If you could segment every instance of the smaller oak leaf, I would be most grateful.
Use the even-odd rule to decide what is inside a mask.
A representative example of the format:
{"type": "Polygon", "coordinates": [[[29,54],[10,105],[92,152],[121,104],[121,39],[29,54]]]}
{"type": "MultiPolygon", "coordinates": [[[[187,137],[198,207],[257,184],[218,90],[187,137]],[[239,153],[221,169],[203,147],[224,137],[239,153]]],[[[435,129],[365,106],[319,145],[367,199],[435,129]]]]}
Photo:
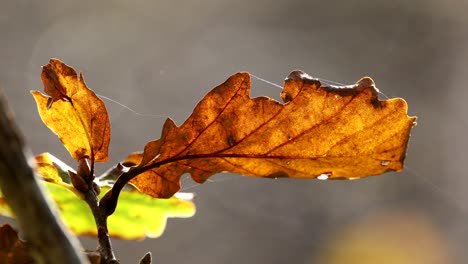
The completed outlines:
{"type": "Polygon", "coordinates": [[[250,98],[250,77],[248,73],[237,73],[207,94],[195,108],[192,114],[182,125],[178,126],[170,119],[166,119],[160,139],[147,144],[143,153],[139,159],[142,163],[130,169],[141,173],[129,181],[140,191],[156,197],[169,197],[180,189],[180,177],[185,173],[189,173],[196,182],[202,183],[215,174],[221,172],[232,172],[248,176],[273,178],[280,177],[332,179],[354,179],[402,169],[411,128],[415,123],[416,117],[407,117],[407,103],[401,98],[380,101],[373,80],[367,77],[363,78],[353,85],[340,87],[324,86],[317,80],[300,71],[293,71],[287,79],[281,95],[284,104],[267,97],[250,98]]]}
{"type": "Polygon", "coordinates": [[[82,74],[78,76],[75,70],[57,59],[51,59],[49,64],[43,66],[41,77],[44,85],[44,90],[49,95],[44,95],[38,91],[32,91],[32,94],[36,100],[38,111],[43,121],[53,132],[57,134],[65,147],[76,161],[84,158],[88,158],[92,161],[102,162],[108,160],[108,148],[110,141],[110,122],[104,102],[98,98],[96,94],[86,86],[82,74]]]}
{"type": "Polygon", "coordinates": [[[72,168],[51,154],[47,152],[35,156],[34,158],[36,163],[36,169],[39,175],[44,180],[53,183],[62,183],[69,184],[71,183],[69,174],[68,173],[69,171],[76,172],[72,168]]]}
{"type": "Polygon", "coordinates": [[[37,155],[34,157],[36,164],[35,170],[36,170],[38,176],[42,178],[42,180],[58,185],[67,189],[74,193],[78,198],[83,199],[83,193],[76,189],[71,183],[70,173],[76,174],[76,171],[62,161],[57,158],[48,152],[37,155]]]}

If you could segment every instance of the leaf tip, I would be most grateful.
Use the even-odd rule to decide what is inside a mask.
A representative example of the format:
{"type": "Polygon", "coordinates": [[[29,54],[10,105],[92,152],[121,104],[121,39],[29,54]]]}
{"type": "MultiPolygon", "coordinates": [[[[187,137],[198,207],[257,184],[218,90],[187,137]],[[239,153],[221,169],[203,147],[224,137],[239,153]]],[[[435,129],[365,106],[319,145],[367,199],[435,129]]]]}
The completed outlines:
{"type": "Polygon", "coordinates": [[[250,73],[248,72],[240,72],[238,73],[239,77],[244,79],[244,81],[249,81],[250,83],[250,73]]]}
{"type": "Polygon", "coordinates": [[[169,117],[165,120],[163,127],[163,131],[169,132],[172,129],[176,127],[177,127],[177,126],[174,121],[174,120],[169,117]]]}

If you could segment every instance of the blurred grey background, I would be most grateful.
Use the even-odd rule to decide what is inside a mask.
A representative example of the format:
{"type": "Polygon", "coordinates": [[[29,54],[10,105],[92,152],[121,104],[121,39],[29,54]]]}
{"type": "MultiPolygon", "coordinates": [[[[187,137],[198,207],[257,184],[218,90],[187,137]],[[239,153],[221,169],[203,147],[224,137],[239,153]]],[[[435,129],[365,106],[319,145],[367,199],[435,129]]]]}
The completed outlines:
{"type": "MultiPolygon", "coordinates": [[[[461,263],[468,258],[468,208],[466,204],[468,183],[466,168],[468,141],[467,101],[468,65],[468,2],[461,0],[430,0],[270,1],[208,1],[132,1],[128,0],[98,1],[45,0],[41,1],[4,1],[0,2],[0,87],[5,91],[20,127],[34,153],[48,151],[72,165],[73,161],[58,140],[41,122],[29,90],[42,88],[40,77],[41,67],[53,56],[83,72],[89,87],[141,113],[159,115],[151,117],[139,116],[116,104],[106,101],[112,124],[112,138],[109,163],[97,167],[100,173],[133,151],[141,150],[147,141],[158,138],[165,117],[170,116],[180,125],[203,95],[235,72],[247,71],[280,85],[291,70],[301,69],[313,76],[349,84],[366,75],[373,77],[379,89],[388,97],[404,97],[409,105],[409,114],[418,116],[418,126],[414,128],[409,146],[405,171],[356,181],[282,180],[255,179],[234,175],[219,175],[203,185],[196,185],[184,175],[184,190],[196,192],[197,215],[189,219],[170,219],[167,230],[161,238],[136,242],[114,240],[115,252],[123,263],[135,263],[147,250],[152,252],[156,263],[461,263]]],[[[252,96],[265,95],[277,98],[281,89],[253,79],[252,96]]],[[[83,237],[84,246],[94,250],[97,241],[83,237]]]]}

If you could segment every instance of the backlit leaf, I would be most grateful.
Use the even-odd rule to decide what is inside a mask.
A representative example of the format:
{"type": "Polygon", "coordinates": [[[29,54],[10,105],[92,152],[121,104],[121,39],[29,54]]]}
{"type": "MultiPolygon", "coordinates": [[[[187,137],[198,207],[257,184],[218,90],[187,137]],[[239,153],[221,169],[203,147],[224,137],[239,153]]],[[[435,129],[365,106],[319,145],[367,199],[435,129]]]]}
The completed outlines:
{"type": "Polygon", "coordinates": [[[407,102],[399,98],[382,101],[378,100],[378,92],[372,79],[365,77],[352,86],[338,87],[324,86],[317,80],[300,71],[294,71],[286,79],[284,88],[281,94],[284,104],[267,97],[250,98],[250,77],[248,73],[237,73],[207,94],[196,107],[191,116],[179,127],[170,119],[166,120],[160,139],[147,144],[141,158],[141,163],[132,169],[144,171],[144,167],[151,168],[130,181],[139,190],[155,197],[169,197],[180,189],[180,176],[188,172],[196,182],[202,183],[215,173],[228,171],[249,176],[274,178],[279,177],[333,179],[352,179],[381,174],[388,171],[398,171],[402,170],[411,127],[415,124],[415,117],[407,117],[407,102]]]}
{"type": "MultiPolygon", "coordinates": [[[[142,239],[146,237],[156,238],[160,236],[165,229],[167,218],[172,217],[183,218],[192,217],[195,213],[195,205],[191,200],[193,195],[189,193],[180,193],[170,199],[156,199],[137,191],[125,190],[121,192],[118,205],[116,211],[108,219],[109,236],[124,239],[142,239]]],[[[77,235],[88,235],[96,237],[97,233],[95,221],[87,204],[68,189],[62,186],[48,182],[44,182],[52,198],[56,203],[61,215],[63,222],[77,235]]],[[[2,196],[0,196],[0,214],[11,217],[13,216],[2,196]]],[[[110,188],[103,185],[102,190],[106,191],[110,188]]]]}
{"type": "Polygon", "coordinates": [[[48,152],[46,152],[35,156],[34,158],[36,163],[36,168],[38,172],[39,176],[40,176],[46,181],[54,183],[62,182],[65,183],[71,183],[70,178],[68,171],[74,171],[72,168],[48,152]]]}
{"type": "Polygon", "coordinates": [[[39,176],[45,181],[59,185],[72,191],[75,195],[81,199],[83,198],[83,194],[72,186],[70,178],[68,172],[76,173],[76,171],[50,153],[43,153],[35,156],[34,158],[36,162],[36,166],[35,168],[38,176],[39,176]]]}
{"type": "Polygon", "coordinates": [[[97,97],[95,93],[86,86],[82,74],[78,75],[74,69],[55,59],[51,59],[49,64],[43,66],[41,77],[44,85],[44,89],[47,95],[44,95],[38,91],[31,91],[37,103],[38,111],[43,121],[60,139],[73,158],[77,160],[84,158],[88,158],[94,161],[102,162],[108,160],[108,148],[110,141],[110,123],[106,108],[102,100],[97,97]]]}

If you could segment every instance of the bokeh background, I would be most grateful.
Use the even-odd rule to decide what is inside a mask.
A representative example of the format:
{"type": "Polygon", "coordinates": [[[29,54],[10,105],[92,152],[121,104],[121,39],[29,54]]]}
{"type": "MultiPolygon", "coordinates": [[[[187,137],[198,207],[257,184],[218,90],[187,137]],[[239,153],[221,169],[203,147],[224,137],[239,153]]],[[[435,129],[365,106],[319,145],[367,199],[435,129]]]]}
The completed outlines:
{"type": "MultiPolygon", "coordinates": [[[[75,164],[58,140],[40,121],[29,90],[42,88],[39,68],[55,56],[84,73],[87,84],[99,94],[109,97],[139,112],[156,116],[139,116],[114,103],[107,102],[112,124],[111,161],[97,168],[100,173],[133,151],[142,149],[147,141],[158,138],[165,116],[171,116],[178,124],[182,123],[202,96],[235,72],[247,71],[280,85],[291,70],[301,69],[313,76],[349,84],[366,75],[373,77],[379,89],[388,97],[404,97],[409,105],[409,114],[418,116],[418,126],[414,128],[409,146],[405,171],[356,181],[279,180],[257,179],[227,174],[219,175],[203,185],[196,185],[185,175],[183,182],[184,190],[196,192],[197,215],[189,219],[171,219],[162,238],[135,242],[114,240],[116,253],[123,263],[135,263],[146,251],[151,251],[156,263],[462,263],[468,258],[468,209],[466,205],[468,184],[466,168],[468,142],[467,101],[468,65],[468,2],[461,0],[419,0],[281,1],[157,0],[74,1],[68,0],[12,1],[0,0],[0,84],[16,114],[16,119],[34,153],[48,151],[70,164],[75,164]]],[[[278,98],[281,89],[257,80],[252,80],[252,96],[265,95],[278,98]]],[[[82,237],[85,247],[95,249],[96,240],[82,237]]],[[[1,217],[0,222],[10,221],[1,217]]]]}

